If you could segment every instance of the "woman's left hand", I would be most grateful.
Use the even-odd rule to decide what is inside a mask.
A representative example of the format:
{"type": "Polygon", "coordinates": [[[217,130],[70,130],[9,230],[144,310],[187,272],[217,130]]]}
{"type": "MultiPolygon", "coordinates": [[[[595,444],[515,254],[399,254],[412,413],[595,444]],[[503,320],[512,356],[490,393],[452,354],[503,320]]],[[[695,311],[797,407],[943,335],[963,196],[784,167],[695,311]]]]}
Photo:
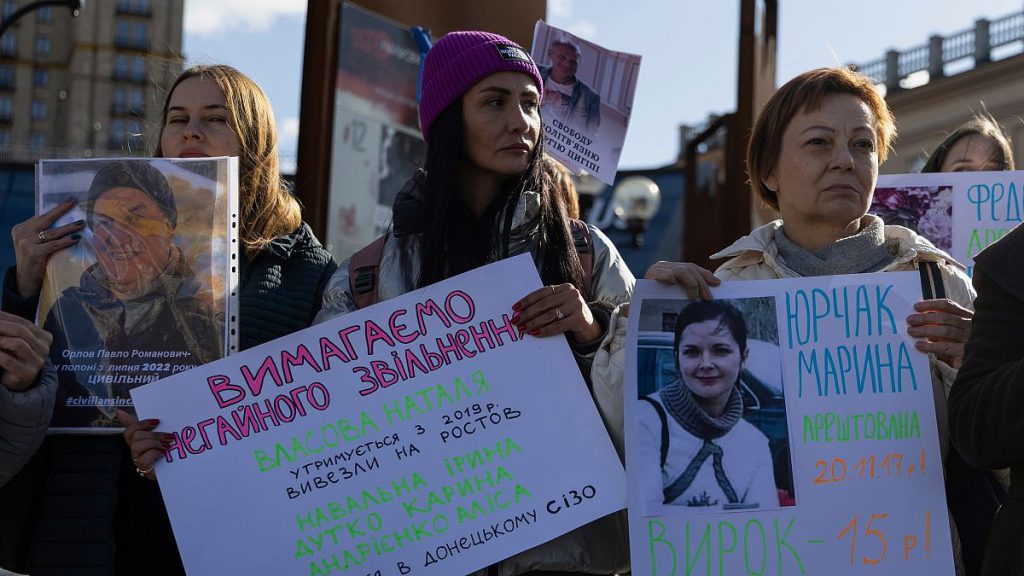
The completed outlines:
{"type": "Polygon", "coordinates": [[[118,409],[116,413],[118,421],[125,427],[123,434],[124,439],[129,446],[133,462],[139,475],[150,480],[156,480],[156,476],[153,470],[157,461],[163,458],[169,442],[173,438],[172,435],[155,432],[155,427],[159,424],[159,420],[151,419],[140,421],[132,414],[126,411],[118,409]]]}
{"type": "Polygon", "coordinates": [[[917,313],[907,316],[908,334],[919,339],[916,343],[916,348],[922,352],[931,353],[954,368],[959,368],[963,362],[965,345],[970,336],[973,312],[948,299],[931,299],[916,303],[914,307],[917,313]]]}
{"type": "Polygon", "coordinates": [[[589,307],[576,287],[569,283],[546,286],[531,293],[513,305],[514,314],[511,321],[522,331],[538,338],[568,332],[576,343],[591,343],[601,336],[602,328],[594,317],[589,307]]]}

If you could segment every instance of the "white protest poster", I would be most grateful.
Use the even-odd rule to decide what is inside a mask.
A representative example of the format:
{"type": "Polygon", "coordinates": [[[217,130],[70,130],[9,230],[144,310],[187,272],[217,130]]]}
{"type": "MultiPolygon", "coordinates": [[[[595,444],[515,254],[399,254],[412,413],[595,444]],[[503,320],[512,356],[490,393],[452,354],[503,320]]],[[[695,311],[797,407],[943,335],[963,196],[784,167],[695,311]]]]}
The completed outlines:
{"type": "Polygon", "coordinates": [[[631,114],[641,60],[639,55],[612,51],[538,20],[536,25],[531,53],[545,83],[542,107],[546,152],[556,158],[574,173],[586,172],[609,185],[613,184],[631,114]]]}
{"type": "Polygon", "coordinates": [[[980,251],[1006,234],[1020,223],[1024,209],[1024,171],[997,171],[993,172],[968,172],[897,174],[879,176],[870,211],[879,216],[889,224],[898,224],[915,230],[966,267],[969,275],[973,273],[973,259],[980,251]]]}
{"type": "Polygon", "coordinates": [[[680,288],[639,281],[631,308],[624,390],[632,573],[656,576],[682,574],[830,574],[954,574],[935,411],[927,356],[917,351],[906,331],[906,318],[921,295],[919,275],[911,272],[724,283],[713,290],[714,301],[687,300],[680,288]]]}
{"type": "Polygon", "coordinates": [[[190,574],[319,574],[442,575],[465,574],[544,542],[625,506],[625,476],[565,338],[520,337],[511,319],[513,302],[542,285],[531,260],[525,255],[493,264],[132,391],[140,417],[161,419],[159,430],[176,435],[166,458],[155,467],[184,564],[190,574]]]}

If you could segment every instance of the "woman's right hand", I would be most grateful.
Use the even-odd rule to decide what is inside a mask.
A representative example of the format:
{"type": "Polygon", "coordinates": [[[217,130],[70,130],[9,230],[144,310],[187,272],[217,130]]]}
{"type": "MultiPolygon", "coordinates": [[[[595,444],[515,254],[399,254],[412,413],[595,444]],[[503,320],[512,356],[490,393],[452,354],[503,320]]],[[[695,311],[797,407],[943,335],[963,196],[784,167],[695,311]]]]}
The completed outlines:
{"type": "Polygon", "coordinates": [[[663,283],[676,284],[683,286],[689,292],[696,291],[698,296],[703,300],[713,300],[710,288],[712,286],[718,286],[721,282],[713,273],[695,264],[684,262],[677,262],[659,261],[650,267],[645,274],[645,279],[658,281],[663,283]]]}
{"type": "Polygon", "coordinates": [[[72,209],[75,203],[73,198],[69,198],[43,214],[32,217],[12,227],[11,232],[15,252],[17,269],[16,280],[18,293],[23,298],[28,298],[40,290],[47,261],[51,255],[78,242],[82,236],[78,233],[84,228],[85,221],[81,220],[52,229],[49,228],[62,216],[72,209]]]}

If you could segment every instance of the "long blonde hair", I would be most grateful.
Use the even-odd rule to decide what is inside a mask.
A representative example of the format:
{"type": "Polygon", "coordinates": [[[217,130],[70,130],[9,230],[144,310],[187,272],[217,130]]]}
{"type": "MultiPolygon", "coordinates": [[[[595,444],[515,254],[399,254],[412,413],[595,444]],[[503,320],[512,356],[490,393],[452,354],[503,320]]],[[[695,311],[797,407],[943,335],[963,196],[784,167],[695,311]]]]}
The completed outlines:
{"type": "Polygon", "coordinates": [[[161,142],[171,96],[180,83],[192,77],[215,80],[223,93],[230,115],[231,124],[240,143],[239,180],[240,238],[247,257],[252,258],[266,247],[274,237],[293,232],[301,223],[301,205],[285,187],[280,177],[276,124],[269,100],[260,87],[237,69],[226,65],[197,65],[184,70],[168,91],[164,106],[159,138],[154,153],[155,157],[163,157],[161,142]]]}

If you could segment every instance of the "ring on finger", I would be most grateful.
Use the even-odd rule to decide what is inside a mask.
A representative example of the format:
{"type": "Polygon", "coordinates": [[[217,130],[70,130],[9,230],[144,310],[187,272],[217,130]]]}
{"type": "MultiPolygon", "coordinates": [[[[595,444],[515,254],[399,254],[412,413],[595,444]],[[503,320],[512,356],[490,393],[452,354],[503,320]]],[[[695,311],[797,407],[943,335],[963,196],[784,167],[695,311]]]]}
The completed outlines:
{"type": "Polygon", "coordinates": [[[562,321],[565,317],[565,316],[561,311],[560,309],[556,307],[554,311],[557,319],[562,321]]]}
{"type": "Polygon", "coordinates": [[[139,476],[144,478],[150,473],[153,471],[154,466],[152,464],[148,469],[144,469],[137,465],[136,470],[136,471],[139,475],[139,476]]]}
{"type": "Polygon", "coordinates": [[[37,238],[38,238],[40,242],[45,242],[47,241],[47,237],[46,230],[40,230],[37,234],[37,238]]]}

